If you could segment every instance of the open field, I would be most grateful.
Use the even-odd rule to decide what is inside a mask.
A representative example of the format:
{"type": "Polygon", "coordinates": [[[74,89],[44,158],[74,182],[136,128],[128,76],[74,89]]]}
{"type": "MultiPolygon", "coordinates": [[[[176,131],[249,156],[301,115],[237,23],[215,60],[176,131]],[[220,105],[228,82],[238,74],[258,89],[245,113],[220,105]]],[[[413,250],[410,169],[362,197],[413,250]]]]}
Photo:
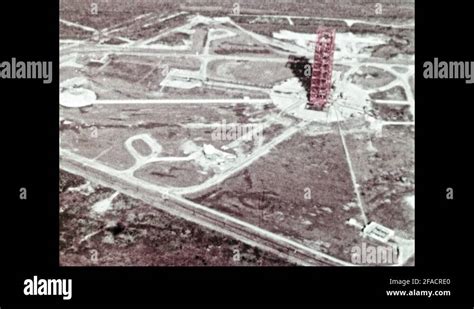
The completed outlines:
{"type": "Polygon", "coordinates": [[[352,82],[357,85],[364,89],[368,89],[379,88],[383,86],[387,85],[395,80],[395,76],[394,76],[387,72],[383,70],[374,67],[366,66],[362,66],[359,71],[355,73],[352,77],[352,82]]]}
{"type": "Polygon", "coordinates": [[[411,167],[414,163],[414,128],[410,126],[401,127],[387,126],[382,130],[382,136],[377,137],[365,134],[354,134],[347,136],[347,141],[353,160],[353,165],[361,187],[361,192],[369,218],[393,229],[408,238],[414,238],[414,204],[410,204],[413,197],[414,183],[414,171],[411,167]]]}
{"type": "Polygon", "coordinates": [[[405,101],[407,100],[407,96],[403,87],[397,86],[396,86],[387,90],[374,93],[370,94],[371,99],[382,100],[390,100],[401,101],[405,101]]]}
{"type": "MultiPolygon", "coordinates": [[[[364,2],[364,1],[351,2],[348,6],[347,1],[341,0],[332,1],[318,0],[288,1],[278,1],[258,0],[241,3],[240,10],[240,14],[254,14],[281,15],[314,16],[314,12],[318,12],[318,16],[324,17],[343,18],[360,18],[366,20],[392,21],[397,19],[401,22],[412,19],[414,15],[414,1],[410,0],[396,1],[386,0],[377,2],[373,1],[364,2]],[[381,3],[386,10],[386,14],[382,16],[376,14],[374,7],[375,3],[381,3]]],[[[182,2],[181,9],[189,11],[204,12],[218,16],[221,14],[229,14],[232,10],[235,2],[232,0],[219,1],[215,0],[188,0],[182,2]]]]}
{"type": "Polygon", "coordinates": [[[307,245],[340,258],[350,260],[347,249],[360,240],[359,231],[345,222],[351,218],[359,219],[359,211],[354,204],[354,196],[347,165],[343,153],[339,137],[334,133],[311,137],[300,134],[280,146],[274,151],[237,175],[223,182],[220,186],[212,188],[203,194],[189,197],[194,201],[219,210],[239,218],[245,218],[255,224],[271,231],[299,240],[307,245]]]}
{"type": "Polygon", "coordinates": [[[235,266],[291,266],[291,264],[281,259],[228,237],[223,237],[217,233],[154,209],[142,202],[120,194],[113,201],[110,211],[105,214],[94,212],[92,206],[113,194],[113,190],[85,182],[83,178],[61,171],[60,198],[62,207],[60,211],[60,266],[174,266],[185,265],[204,266],[208,265],[235,266]]]}
{"type": "Polygon", "coordinates": [[[202,171],[200,166],[192,162],[178,162],[166,163],[160,162],[162,163],[152,163],[143,167],[136,171],[134,175],[138,178],[143,179],[151,183],[176,187],[185,187],[199,184],[213,176],[211,171],[202,171]]]}
{"type": "Polygon", "coordinates": [[[211,86],[189,89],[183,89],[168,87],[163,88],[161,92],[160,98],[171,98],[192,99],[197,97],[213,99],[220,98],[225,98],[232,99],[243,98],[248,97],[254,99],[268,99],[269,95],[262,91],[239,89],[225,88],[225,85],[215,85],[211,86]]]}
{"type": "Polygon", "coordinates": [[[383,104],[379,104],[373,103],[374,110],[376,117],[385,121],[413,121],[413,116],[408,105],[397,105],[383,104]]]}
{"type": "Polygon", "coordinates": [[[257,62],[239,61],[232,62],[226,61],[219,61],[219,60],[209,64],[209,68],[208,69],[210,78],[214,80],[225,81],[232,81],[233,83],[263,87],[270,87],[276,83],[285,80],[294,76],[290,69],[286,68],[280,64],[262,61],[257,62]]]}
{"type": "Polygon", "coordinates": [[[210,44],[210,53],[222,55],[230,55],[234,54],[241,55],[275,55],[276,53],[270,48],[249,35],[240,31],[233,27],[224,27],[220,30],[212,32],[214,36],[227,35],[226,37],[220,38],[213,40],[210,44]],[[218,32],[222,31],[222,35],[218,32]]]}

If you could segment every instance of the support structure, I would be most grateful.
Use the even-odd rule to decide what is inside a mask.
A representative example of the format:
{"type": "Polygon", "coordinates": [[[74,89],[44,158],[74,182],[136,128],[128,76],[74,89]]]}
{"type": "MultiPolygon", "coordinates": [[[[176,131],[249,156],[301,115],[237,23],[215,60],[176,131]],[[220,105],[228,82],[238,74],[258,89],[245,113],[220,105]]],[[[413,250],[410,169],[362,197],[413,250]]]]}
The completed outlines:
{"type": "Polygon", "coordinates": [[[328,102],[331,90],[332,82],[333,60],[335,45],[335,29],[319,28],[317,31],[317,38],[313,64],[312,68],[312,72],[310,94],[310,99],[307,107],[311,109],[322,110],[328,102]]]}

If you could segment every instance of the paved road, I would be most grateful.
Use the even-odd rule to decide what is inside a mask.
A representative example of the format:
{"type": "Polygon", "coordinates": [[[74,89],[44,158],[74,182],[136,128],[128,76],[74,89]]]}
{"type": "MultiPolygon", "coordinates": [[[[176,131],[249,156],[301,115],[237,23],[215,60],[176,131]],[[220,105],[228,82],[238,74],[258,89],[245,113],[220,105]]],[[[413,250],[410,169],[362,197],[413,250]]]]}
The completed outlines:
{"type": "Polygon", "coordinates": [[[340,21],[345,22],[347,26],[351,27],[353,24],[357,23],[375,26],[388,27],[404,29],[410,29],[414,28],[414,23],[408,24],[389,24],[377,22],[372,22],[364,20],[352,19],[334,18],[328,17],[306,16],[284,15],[271,15],[249,14],[241,14],[237,15],[231,14],[228,16],[235,17],[241,16],[252,17],[277,18],[294,19],[308,19],[319,20],[336,21],[340,21]]]}
{"type": "Polygon", "coordinates": [[[97,100],[92,104],[96,105],[119,104],[238,104],[267,104],[272,103],[272,99],[124,99],[116,100],[112,99],[110,100],[97,100]]]}

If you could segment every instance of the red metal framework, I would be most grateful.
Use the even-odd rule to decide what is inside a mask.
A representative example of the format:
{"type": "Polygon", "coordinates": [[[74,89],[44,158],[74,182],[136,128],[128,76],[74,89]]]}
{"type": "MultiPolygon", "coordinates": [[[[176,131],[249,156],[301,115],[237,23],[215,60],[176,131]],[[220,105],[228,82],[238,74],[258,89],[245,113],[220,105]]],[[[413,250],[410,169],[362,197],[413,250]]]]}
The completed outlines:
{"type": "Polygon", "coordinates": [[[314,62],[312,68],[312,72],[310,94],[310,99],[307,106],[312,109],[322,110],[324,108],[328,101],[331,90],[332,82],[333,60],[335,45],[335,29],[319,28],[317,31],[317,38],[314,58],[314,62]]]}

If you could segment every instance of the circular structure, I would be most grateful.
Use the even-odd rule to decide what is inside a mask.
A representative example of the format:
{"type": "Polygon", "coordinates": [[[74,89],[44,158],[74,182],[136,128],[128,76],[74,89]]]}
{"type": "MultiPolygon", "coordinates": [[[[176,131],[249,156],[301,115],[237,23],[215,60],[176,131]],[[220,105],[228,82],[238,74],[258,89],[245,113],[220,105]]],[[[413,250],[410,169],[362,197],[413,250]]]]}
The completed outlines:
{"type": "Polygon", "coordinates": [[[91,90],[84,88],[88,83],[88,80],[84,78],[73,78],[65,81],[60,85],[60,105],[71,108],[78,108],[87,106],[92,105],[95,100],[97,99],[97,95],[91,90]]]}

